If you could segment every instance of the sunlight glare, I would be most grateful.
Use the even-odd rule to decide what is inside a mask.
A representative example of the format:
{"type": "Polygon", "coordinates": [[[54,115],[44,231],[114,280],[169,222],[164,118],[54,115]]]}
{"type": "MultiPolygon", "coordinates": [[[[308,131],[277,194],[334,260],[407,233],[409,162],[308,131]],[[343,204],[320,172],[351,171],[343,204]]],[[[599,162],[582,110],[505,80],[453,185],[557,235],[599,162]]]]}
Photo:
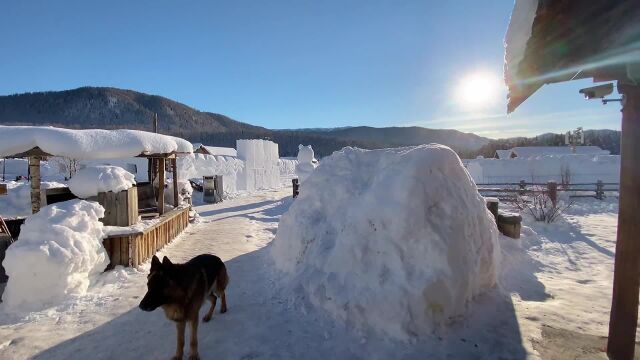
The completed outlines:
{"type": "Polygon", "coordinates": [[[477,108],[486,107],[495,104],[499,99],[500,94],[499,90],[500,78],[488,72],[476,72],[465,76],[458,84],[455,95],[457,102],[467,108],[477,108]]]}

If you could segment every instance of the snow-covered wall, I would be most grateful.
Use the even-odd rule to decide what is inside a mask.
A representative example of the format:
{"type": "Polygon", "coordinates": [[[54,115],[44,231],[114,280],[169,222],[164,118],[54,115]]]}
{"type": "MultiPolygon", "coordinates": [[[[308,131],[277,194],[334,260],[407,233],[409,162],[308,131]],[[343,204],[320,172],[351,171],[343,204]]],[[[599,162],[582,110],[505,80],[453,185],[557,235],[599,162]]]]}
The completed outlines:
{"type": "Polygon", "coordinates": [[[605,182],[615,183],[619,182],[620,162],[620,155],[599,155],[595,156],[575,154],[577,155],[545,156],[522,159],[518,158],[510,159],[476,159],[469,161],[467,168],[476,183],[480,184],[503,183],[514,183],[523,180],[536,183],[544,183],[551,180],[561,183],[564,174],[569,174],[569,182],[574,183],[594,183],[598,180],[605,182]]]}
{"type": "Polygon", "coordinates": [[[243,171],[239,177],[237,186],[239,190],[251,191],[261,189],[270,189],[280,187],[280,170],[278,164],[279,157],[278,144],[267,140],[237,140],[236,146],[239,159],[244,161],[245,165],[243,171]]]}
{"type": "Polygon", "coordinates": [[[495,284],[498,253],[497,230],[493,218],[457,155],[449,148],[439,145],[425,145],[416,147],[367,151],[348,147],[325,159],[306,180],[306,184],[288,211],[282,216],[272,248],[272,256],[277,267],[283,271],[284,294],[290,294],[293,299],[307,299],[349,325],[367,331],[374,330],[395,338],[406,339],[416,336],[429,336],[435,328],[446,323],[452,317],[464,314],[472,298],[495,284]]]}
{"type": "Polygon", "coordinates": [[[224,192],[235,192],[239,190],[237,184],[239,175],[241,174],[244,167],[244,162],[235,157],[217,155],[217,156],[198,154],[193,154],[178,158],[178,173],[180,179],[202,178],[203,176],[222,175],[223,177],[224,192]]]}

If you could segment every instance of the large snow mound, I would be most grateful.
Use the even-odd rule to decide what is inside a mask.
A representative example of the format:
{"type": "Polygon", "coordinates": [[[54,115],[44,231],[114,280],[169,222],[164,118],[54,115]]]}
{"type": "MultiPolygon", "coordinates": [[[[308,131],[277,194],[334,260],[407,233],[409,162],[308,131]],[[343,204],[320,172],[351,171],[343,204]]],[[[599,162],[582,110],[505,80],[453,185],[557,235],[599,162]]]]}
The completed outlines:
{"type": "Polygon", "coordinates": [[[88,198],[96,195],[100,192],[119,192],[131,188],[135,183],[135,176],[122,168],[117,166],[108,166],[90,166],[80,170],[68,181],[69,188],[72,193],[80,198],[88,198]]]}
{"type": "Polygon", "coordinates": [[[6,256],[3,263],[9,278],[3,297],[3,305],[12,311],[29,311],[43,308],[61,301],[70,295],[84,295],[92,277],[104,271],[109,262],[108,256],[102,245],[103,234],[103,225],[98,219],[104,216],[104,209],[97,203],[76,199],[47,206],[28,218],[22,227],[19,239],[7,249],[6,256]]]}
{"type": "Polygon", "coordinates": [[[62,156],[82,160],[133,157],[142,154],[152,154],[178,152],[192,153],[193,148],[191,143],[181,138],[135,130],[102,130],[98,129],[82,130],[75,130],[50,127],[24,126],[0,126],[0,156],[9,156],[27,151],[37,146],[47,153],[57,156],[62,156]]]}
{"type": "Polygon", "coordinates": [[[496,226],[473,182],[455,153],[448,147],[435,144],[398,149],[366,150],[346,148],[325,159],[308,179],[288,212],[282,216],[272,250],[272,256],[277,267],[285,273],[285,291],[291,290],[295,299],[301,295],[349,325],[360,329],[378,331],[394,338],[403,339],[430,333],[453,317],[464,314],[472,298],[495,284],[498,250],[496,226]]]}

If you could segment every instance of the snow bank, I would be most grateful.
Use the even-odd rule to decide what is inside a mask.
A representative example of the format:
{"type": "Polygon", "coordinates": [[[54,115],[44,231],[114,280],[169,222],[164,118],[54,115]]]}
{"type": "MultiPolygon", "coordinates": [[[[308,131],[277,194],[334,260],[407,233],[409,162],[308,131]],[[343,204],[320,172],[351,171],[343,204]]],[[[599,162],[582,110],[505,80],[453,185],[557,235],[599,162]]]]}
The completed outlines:
{"type": "Polygon", "coordinates": [[[569,178],[570,183],[594,183],[598,180],[615,183],[619,182],[620,162],[620,155],[588,155],[573,154],[569,155],[556,155],[527,158],[501,159],[475,159],[470,161],[467,167],[475,182],[479,184],[504,183],[518,182],[523,179],[528,182],[543,183],[553,180],[561,184],[563,176],[569,178]]]}
{"type": "MultiPolygon", "coordinates": [[[[0,195],[0,216],[7,218],[16,217],[25,217],[31,215],[32,213],[30,189],[30,183],[25,181],[16,182],[15,181],[6,182],[8,191],[6,195],[0,195]]],[[[46,204],[45,192],[44,190],[52,188],[67,187],[67,185],[56,182],[41,182],[41,204],[46,204]]]]}
{"type": "Polygon", "coordinates": [[[297,157],[298,163],[295,170],[297,175],[300,182],[301,183],[314,171],[317,165],[317,160],[315,159],[313,150],[311,146],[312,145],[304,146],[300,144],[299,147],[299,152],[297,157]]]}
{"type": "Polygon", "coordinates": [[[496,227],[473,183],[456,154],[449,148],[439,145],[425,145],[416,147],[367,151],[358,149],[346,148],[323,160],[287,213],[282,216],[272,250],[272,256],[277,267],[285,273],[285,291],[301,292],[314,304],[323,308],[335,317],[356,328],[375,330],[399,339],[428,333],[454,316],[463,314],[471,298],[495,284],[498,249],[496,227]]]}
{"type": "Polygon", "coordinates": [[[81,295],[85,293],[92,277],[104,271],[110,261],[102,245],[103,225],[98,219],[104,215],[104,210],[98,203],[79,200],[72,200],[43,207],[40,212],[29,217],[22,227],[19,240],[8,248],[3,264],[10,278],[3,295],[4,306],[12,311],[31,311],[59,302],[69,295],[81,295]]]}
{"type": "Polygon", "coordinates": [[[182,152],[191,153],[193,149],[191,143],[185,140],[175,137],[135,130],[74,130],[50,127],[14,126],[0,126],[0,156],[8,156],[27,151],[37,146],[45,152],[53,155],[82,160],[89,159],[100,159],[132,157],[145,153],[161,153],[182,152]]]}
{"type": "Polygon", "coordinates": [[[78,171],[69,181],[69,188],[72,193],[80,198],[88,198],[96,195],[100,192],[119,192],[131,188],[135,183],[135,176],[120,167],[114,166],[94,166],[90,167],[86,167],[78,171]]]}

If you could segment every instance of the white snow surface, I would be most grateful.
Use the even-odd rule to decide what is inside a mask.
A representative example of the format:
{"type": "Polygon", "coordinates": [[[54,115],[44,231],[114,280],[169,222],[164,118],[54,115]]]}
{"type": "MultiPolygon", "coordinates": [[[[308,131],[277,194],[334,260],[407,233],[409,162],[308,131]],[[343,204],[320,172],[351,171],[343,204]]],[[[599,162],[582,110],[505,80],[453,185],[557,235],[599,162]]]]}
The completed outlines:
{"type": "Polygon", "coordinates": [[[21,312],[40,309],[63,300],[68,296],[85,294],[92,278],[104,271],[109,262],[108,256],[102,245],[103,225],[98,219],[104,216],[104,210],[99,204],[76,199],[47,206],[28,218],[22,227],[19,239],[8,248],[3,264],[10,279],[2,296],[4,308],[12,312],[21,312]]]}
{"type": "Polygon", "coordinates": [[[471,299],[495,285],[499,255],[498,233],[494,222],[475,186],[455,153],[449,147],[433,144],[414,147],[370,151],[351,148],[346,148],[325,159],[305,183],[291,208],[281,219],[272,251],[276,266],[288,275],[291,289],[295,293],[302,289],[303,296],[350,326],[366,331],[374,330],[396,339],[407,339],[428,335],[454,317],[465,314],[471,299]]]}
{"type": "Polygon", "coordinates": [[[135,130],[103,130],[99,129],[81,130],[75,130],[51,127],[25,126],[0,126],[0,156],[9,156],[27,151],[37,146],[45,152],[57,156],[62,156],[82,160],[120,158],[133,157],[145,153],[165,153],[178,152],[191,153],[194,149],[189,141],[175,137],[135,130]]]}
{"type": "Polygon", "coordinates": [[[117,166],[92,166],[86,167],[78,171],[68,182],[69,188],[72,193],[80,198],[87,198],[96,196],[101,192],[119,192],[131,188],[136,183],[135,176],[122,168],[117,166]]]}
{"type": "Polygon", "coordinates": [[[272,189],[280,187],[280,180],[278,163],[279,155],[278,144],[267,140],[252,139],[250,140],[237,140],[236,143],[238,158],[244,161],[244,167],[237,180],[237,190],[252,191],[263,189],[272,189]]]}
{"type": "MultiPolygon", "coordinates": [[[[25,181],[10,181],[6,183],[8,191],[6,195],[0,195],[0,216],[5,218],[20,217],[25,217],[31,215],[32,213],[30,189],[30,183],[25,181]]],[[[67,187],[67,185],[59,182],[41,182],[41,204],[46,204],[45,190],[53,188],[67,187]]]]}
{"type": "MultiPolygon", "coordinates": [[[[290,301],[291,293],[282,293],[282,273],[275,269],[270,253],[279,218],[293,202],[290,188],[243,195],[220,203],[194,207],[200,214],[200,222],[187,228],[184,233],[161,251],[158,256],[168,256],[173,262],[183,262],[201,253],[213,253],[225,260],[231,279],[227,294],[230,310],[225,314],[215,314],[212,322],[199,324],[200,358],[294,360],[463,359],[550,359],[540,353],[537,346],[546,342],[541,332],[552,327],[589,335],[606,336],[609,322],[617,216],[617,199],[579,199],[557,223],[547,225],[538,223],[525,216],[520,241],[500,236],[501,260],[499,286],[478,297],[468,315],[428,339],[413,342],[395,341],[383,336],[356,331],[331,317],[322,308],[290,301]]],[[[8,312],[0,305],[0,358],[61,360],[74,359],[169,359],[175,351],[175,325],[166,319],[162,311],[143,312],[136,307],[145,293],[149,263],[137,269],[120,268],[100,274],[84,296],[70,298],[58,305],[20,317],[8,312]]],[[[606,355],[601,352],[572,358],[606,359],[606,355]]],[[[569,337],[561,340],[565,351],[576,350],[569,337]]],[[[556,358],[568,358],[563,350],[556,358]]],[[[207,311],[203,305],[201,316],[207,311]]]]}
{"type": "Polygon", "coordinates": [[[180,180],[196,178],[200,179],[204,176],[222,175],[224,191],[229,193],[237,191],[238,178],[243,172],[244,162],[235,157],[218,155],[216,156],[196,153],[178,158],[178,172],[180,180]]]}

